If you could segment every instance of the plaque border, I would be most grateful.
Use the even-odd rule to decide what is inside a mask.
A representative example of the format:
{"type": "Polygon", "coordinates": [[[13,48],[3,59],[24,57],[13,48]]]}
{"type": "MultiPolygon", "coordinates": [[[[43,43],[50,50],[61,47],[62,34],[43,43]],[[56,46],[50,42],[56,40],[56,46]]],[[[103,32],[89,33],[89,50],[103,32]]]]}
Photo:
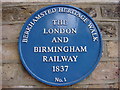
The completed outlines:
{"type": "Polygon", "coordinates": [[[27,19],[22,28],[20,34],[18,42],[18,48],[20,59],[22,63],[22,64],[32,77],[33,77],[39,81],[46,84],[53,86],[67,86],[75,84],[83,80],[89,76],[94,70],[98,64],[100,60],[101,56],[102,58],[102,54],[103,48],[102,50],[103,46],[102,47],[103,44],[102,39],[102,35],[98,26],[94,20],[93,20],[91,16],[84,11],[80,9],[80,8],[65,4],[57,4],[53,5],[50,5],[42,8],[35,12],[27,19]],[[98,30],[97,31],[99,38],[100,42],[100,46],[101,48],[99,50],[99,55],[97,59],[96,58],[96,63],[94,65],[90,70],[89,72],[88,72],[82,77],[74,81],[67,83],[57,83],[49,82],[43,79],[42,79],[33,73],[26,64],[23,57],[21,53],[21,43],[22,35],[24,31],[24,29],[25,27],[34,16],[36,13],[41,12],[47,9],[52,8],[54,7],[66,7],[71,8],[83,13],[83,14],[87,16],[87,18],[89,18],[91,22],[96,26],[94,27],[98,30]]]}

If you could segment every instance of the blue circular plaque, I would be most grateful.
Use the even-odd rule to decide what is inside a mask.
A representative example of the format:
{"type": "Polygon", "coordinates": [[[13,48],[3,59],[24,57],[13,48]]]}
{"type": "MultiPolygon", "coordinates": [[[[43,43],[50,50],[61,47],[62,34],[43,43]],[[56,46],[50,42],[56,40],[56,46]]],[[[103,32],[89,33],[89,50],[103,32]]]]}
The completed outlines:
{"type": "Polygon", "coordinates": [[[36,12],[28,19],[24,25],[20,34],[19,41],[19,51],[21,59],[22,62],[27,71],[35,78],[40,81],[49,85],[56,86],[66,86],[74,84],[86,78],[95,68],[99,61],[101,57],[102,49],[102,40],[99,28],[98,27],[92,18],[86,13],[80,9],[72,6],[66,5],[52,5],[41,9],[36,12]]]}

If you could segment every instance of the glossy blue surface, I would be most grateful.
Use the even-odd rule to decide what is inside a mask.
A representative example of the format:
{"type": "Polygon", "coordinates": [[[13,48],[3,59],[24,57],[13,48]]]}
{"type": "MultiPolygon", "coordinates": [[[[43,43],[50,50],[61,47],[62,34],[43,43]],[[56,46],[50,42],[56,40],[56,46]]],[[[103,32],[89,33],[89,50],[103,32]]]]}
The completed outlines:
{"type": "Polygon", "coordinates": [[[35,78],[40,81],[49,85],[56,86],[66,86],[74,84],[86,78],[95,68],[99,61],[101,57],[102,49],[102,39],[99,28],[98,27],[92,18],[86,13],[80,9],[69,5],[52,5],[41,9],[36,12],[28,19],[24,25],[20,34],[19,41],[19,51],[21,59],[22,62],[27,71],[35,78]],[[70,48],[70,46],[79,47],[81,46],[84,50],[86,45],[86,51],[81,52],[75,51],[77,52],[68,52],[70,51],[64,52],[65,51],[59,52],[34,52],[34,47],[66,47],[66,46],[70,48]],[[72,60],[76,60],[72,56],[77,56],[77,57],[76,61],[70,62],[71,61],[61,62],[43,62],[43,56],[45,56],[50,60],[49,56],[50,57],[59,56],[61,61],[61,56],[72,57],[72,59],[72,60]],[[74,28],[76,31],[76,33],[58,33],[44,34],[44,29],[48,30],[53,29],[59,29],[57,28],[68,29],[74,28]],[[52,41],[54,37],[66,37],[69,39],[67,43],[63,42],[57,43],[59,42],[52,42],[52,41]],[[56,24],[54,25],[52,20],[66,20],[66,24],[64,25],[58,25],[56,24]],[[53,70],[54,66],[59,66],[61,71],[56,71],[56,72],[53,70]],[[65,12],[59,12],[59,8],[65,9],[65,12]],[[38,16],[39,14],[42,18],[37,19],[34,17],[38,16]],[[93,26],[94,27],[89,28],[90,22],[93,26]],[[23,41],[26,37],[28,41],[23,41]],[[69,67],[67,69],[66,65],[67,66],[69,67]],[[79,13],[80,17],[78,15],[79,13]],[[97,37],[97,39],[94,38],[97,37]],[[86,18],[87,20],[84,19],[86,18]]]}

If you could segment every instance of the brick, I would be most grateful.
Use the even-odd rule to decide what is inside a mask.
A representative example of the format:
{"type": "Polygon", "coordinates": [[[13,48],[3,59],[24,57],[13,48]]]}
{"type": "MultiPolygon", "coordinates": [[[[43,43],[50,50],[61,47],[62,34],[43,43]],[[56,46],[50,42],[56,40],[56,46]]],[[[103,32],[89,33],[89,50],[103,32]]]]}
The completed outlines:
{"type": "Polygon", "coordinates": [[[2,69],[3,73],[2,71],[2,80],[6,80],[6,81],[10,82],[14,79],[15,81],[17,77],[15,76],[17,76],[17,72],[18,70],[17,69],[18,65],[16,64],[11,64],[13,65],[9,64],[3,64],[2,69]]]}
{"type": "Polygon", "coordinates": [[[107,41],[107,45],[106,43],[107,47],[107,53],[108,57],[112,57],[115,58],[113,57],[118,57],[118,42],[116,41],[107,41]]]}
{"type": "Polygon", "coordinates": [[[2,81],[2,65],[0,63],[0,87],[1,89],[2,81]]]}
{"type": "Polygon", "coordinates": [[[107,56],[106,51],[106,43],[103,39],[103,41],[102,44],[103,42],[102,49],[102,58],[100,59],[102,59],[107,56]]]}
{"type": "Polygon", "coordinates": [[[120,41],[118,41],[118,59],[120,62],[120,41]]]}
{"type": "Polygon", "coordinates": [[[17,43],[3,43],[2,48],[2,59],[4,63],[4,59],[5,60],[9,62],[12,60],[14,60],[14,63],[17,59],[18,61],[16,62],[20,62],[18,51],[18,48],[17,43]]]}
{"type": "Polygon", "coordinates": [[[38,7],[37,6],[33,7],[34,6],[29,7],[31,6],[17,6],[13,7],[3,7],[2,14],[4,15],[2,17],[3,21],[21,21],[29,19],[27,18],[31,16],[30,15],[34,14],[32,13],[38,10],[38,7]]]}
{"type": "MultiPolygon", "coordinates": [[[[28,73],[27,71],[26,73],[26,71],[22,65],[23,64],[3,64],[3,79],[1,80],[6,81],[8,81],[8,83],[11,83],[15,81],[20,81],[17,83],[24,82],[24,80],[28,80],[28,82],[31,78],[31,80],[35,78],[32,78],[28,73]]],[[[4,84],[4,83],[3,82],[3,84],[4,84]]]]}
{"type": "MultiPolygon", "coordinates": [[[[118,88],[118,84],[116,83],[114,84],[110,85],[112,84],[88,84],[84,85],[76,84],[70,86],[67,88],[79,88],[77,89],[81,88],[89,88],[91,90],[95,90],[99,88],[118,88]]],[[[81,89],[83,90],[85,89],[81,89]]]]}
{"type": "Polygon", "coordinates": [[[83,10],[86,12],[93,18],[97,17],[97,12],[95,8],[91,7],[89,8],[84,8],[83,10]]]}
{"type": "Polygon", "coordinates": [[[50,0],[33,0],[35,1],[31,0],[2,0],[2,2],[13,2],[11,3],[16,2],[50,2],[50,0]]]}
{"type": "Polygon", "coordinates": [[[93,71],[91,78],[92,76],[93,81],[94,80],[100,81],[99,80],[101,81],[102,80],[109,80],[107,79],[112,80],[118,80],[119,73],[118,72],[119,67],[118,66],[118,62],[106,62],[102,63],[99,63],[97,67],[94,72],[93,71]]]}
{"type": "MultiPolygon", "coordinates": [[[[92,88],[118,88],[118,84],[116,83],[114,84],[110,85],[112,84],[108,84],[102,85],[104,84],[94,85],[78,85],[78,86],[75,84],[70,86],[64,87],[61,88],[64,90],[69,90],[71,88],[77,88],[75,89],[79,88],[77,89],[82,88],[88,88],[91,90],[97,90],[92,88]],[[90,89],[91,87],[92,89],[90,89]]],[[[47,90],[47,88],[50,90],[53,89],[51,90],[56,90],[57,87],[52,87],[48,86],[44,87],[36,86],[6,86],[2,88],[46,88],[46,90],[47,90]],[[51,88],[52,89],[50,89],[50,88],[51,88]]],[[[85,89],[83,89],[83,90],[84,90],[85,89]]]]}
{"type": "Polygon", "coordinates": [[[22,26],[22,24],[15,24],[11,25],[3,25],[2,28],[2,40],[5,41],[9,41],[14,42],[18,41],[19,34],[21,30],[22,26]]]}
{"type": "Polygon", "coordinates": [[[0,43],[0,64],[2,64],[2,60],[1,62],[2,58],[2,43],[0,43]]]}
{"type": "Polygon", "coordinates": [[[116,82],[115,84],[111,84],[99,85],[90,85],[86,88],[101,88],[99,89],[104,88],[118,88],[118,84],[116,82]]]}
{"type": "Polygon", "coordinates": [[[98,22],[98,25],[102,33],[103,39],[109,38],[107,39],[113,38],[117,38],[118,34],[117,36],[117,29],[116,25],[118,25],[114,22],[98,22]]]}
{"type": "Polygon", "coordinates": [[[103,19],[104,18],[119,18],[120,16],[120,11],[119,13],[120,9],[120,5],[118,4],[115,5],[113,4],[109,5],[101,5],[101,10],[103,19]]]}
{"type": "MultiPolygon", "coordinates": [[[[3,14],[2,18],[4,22],[7,21],[5,22],[10,21],[8,22],[15,21],[25,21],[35,12],[41,8],[52,4],[53,3],[49,4],[45,5],[47,4],[39,5],[38,4],[33,6],[34,5],[29,6],[31,5],[17,6],[9,7],[11,6],[5,7],[3,7],[2,14],[3,14]]],[[[75,6],[82,9],[92,16],[92,17],[96,18],[94,17],[97,17],[97,11],[96,9],[97,5],[96,7],[92,6],[88,6],[86,7],[82,5],[76,4],[78,5],[74,4],[69,4],[75,6]]]]}
{"type": "Polygon", "coordinates": [[[35,81],[33,80],[35,80],[26,70],[22,64],[17,64],[20,66],[17,67],[19,72],[18,71],[18,76],[17,77],[18,81],[23,82],[26,80],[30,81],[29,80],[35,81]]]}
{"type": "Polygon", "coordinates": [[[84,5],[80,4],[74,5],[74,4],[72,5],[81,9],[87,13],[93,18],[97,18],[98,14],[97,9],[98,11],[99,6],[97,5],[92,6],[94,5],[84,5]]]}
{"type": "Polygon", "coordinates": [[[118,58],[114,58],[104,57],[102,55],[102,59],[101,57],[100,62],[109,61],[107,62],[115,61],[119,61],[119,59],[118,58]]]}

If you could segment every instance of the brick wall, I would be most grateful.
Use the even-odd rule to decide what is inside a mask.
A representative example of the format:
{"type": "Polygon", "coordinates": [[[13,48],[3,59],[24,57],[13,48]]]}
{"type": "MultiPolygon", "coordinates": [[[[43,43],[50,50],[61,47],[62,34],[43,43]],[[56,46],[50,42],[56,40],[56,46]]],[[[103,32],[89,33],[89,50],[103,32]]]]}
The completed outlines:
{"type": "Polygon", "coordinates": [[[103,36],[103,55],[97,67],[91,75],[84,80],[74,85],[68,86],[68,88],[74,87],[79,88],[118,88],[118,78],[120,69],[118,66],[118,26],[120,15],[120,6],[118,3],[110,2],[104,2],[106,3],[98,2],[90,2],[86,3],[82,2],[69,2],[65,1],[67,2],[45,2],[35,2],[37,3],[23,2],[19,3],[7,2],[2,3],[2,52],[2,79],[2,86],[5,87],[41,87],[46,88],[51,87],[40,82],[35,79],[30,75],[27,72],[22,65],[20,59],[18,52],[18,40],[19,34],[24,23],[30,15],[41,8],[49,5],[58,4],[67,4],[72,5],[76,7],[78,7],[85,11],[90,15],[91,15],[96,22],[100,28],[103,36]]]}

